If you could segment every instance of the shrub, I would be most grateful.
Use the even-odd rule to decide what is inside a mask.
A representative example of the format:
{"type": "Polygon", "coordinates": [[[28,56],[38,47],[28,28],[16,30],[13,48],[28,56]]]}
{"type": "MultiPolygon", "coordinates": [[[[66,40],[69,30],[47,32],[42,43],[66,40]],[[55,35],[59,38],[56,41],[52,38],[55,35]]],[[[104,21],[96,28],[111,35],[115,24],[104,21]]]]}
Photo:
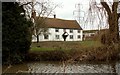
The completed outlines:
{"type": "Polygon", "coordinates": [[[51,51],[37,52],[33,52],[29,53],[28,58],[27,60],[32,61],[61,61],[69,59],[69,55],[65,52],[60,50],[53,50],[55,51],[51,51]]]}

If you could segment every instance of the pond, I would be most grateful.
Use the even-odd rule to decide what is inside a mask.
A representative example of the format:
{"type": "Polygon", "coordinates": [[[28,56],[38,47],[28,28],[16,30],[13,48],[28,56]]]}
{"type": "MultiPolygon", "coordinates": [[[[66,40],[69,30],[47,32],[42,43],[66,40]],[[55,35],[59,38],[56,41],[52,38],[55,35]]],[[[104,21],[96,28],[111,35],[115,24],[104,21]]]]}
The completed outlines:
{"type": "MultiPolygon", "coordinates": [[[[16,70],[16,71],[17,72],[13,71],[13,72],[17,73],[21,72],[20,73],[22,72],[23,73],[116,73],[120,75],[120,62],[112,63],[95,63],[97,62],[91,63],[78,63],[76,62],[72,63],[60,62],[46,61],[43,61],[39,62],[32,62],[26,63],[23,65],[18,65],[16,66],[15,64],[14,68],[9,69],[11,70],[16,70]],[[18,69],[19,67],[19,70],[17,70],[15,69],[18,69]]],[[[8,71],[4,72],[7,73],[7,72],[8,71]]],[[[8,72],[9,74],[9,71],[8,72]]]]}

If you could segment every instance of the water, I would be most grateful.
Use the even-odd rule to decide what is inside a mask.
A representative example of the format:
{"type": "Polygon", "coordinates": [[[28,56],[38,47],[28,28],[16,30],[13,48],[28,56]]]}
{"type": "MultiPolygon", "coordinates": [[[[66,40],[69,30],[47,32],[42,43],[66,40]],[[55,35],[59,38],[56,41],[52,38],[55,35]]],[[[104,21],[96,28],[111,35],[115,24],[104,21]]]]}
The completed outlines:
{"type": "Polygon", "coordinates": [[[29,67],[33,73],[112,73],[112,69],[111,66],[107,65],[98,65],[84,64],[71,64],[63,65],[61,64],[57,65],[53,63],[48,64],[44,64],[36,63],[34,64],[28,64],[29,67]]]}
{"type": "Polygon", "coordinates": [[[120,75],[120,62],[117,62],[115,67],[116,71],[117,74],[118,72],[118,75],[120,75]]]}
{"type": "MultiPolygon", "coordinates": [[[[51,62],[44,61],[42,62],[32,62],[26,63],[25,62],[24,67],[22,65],[17,65],[16,67],[16,64],[13,70],[16,70],[16,72],[14,73],[20,73],[18,72],[27,73],[118,73],[118,75],[120,75],[120,62],[114,63],[95,63],[97,62],[91,63],[71,63],[59,62],[55,62],[51,61],[51,62]],[[15,69],[18,69],[19,66],[21,70],[17,70],[15,69]],[[25,67],[27,67],[26,71],[25,69],[24,71],[25,67]],[[23,69],[21,68],[23,67],[23,69]]],[[[10,69],[11,71],[12,69],[12,68],[10,69]]]]}

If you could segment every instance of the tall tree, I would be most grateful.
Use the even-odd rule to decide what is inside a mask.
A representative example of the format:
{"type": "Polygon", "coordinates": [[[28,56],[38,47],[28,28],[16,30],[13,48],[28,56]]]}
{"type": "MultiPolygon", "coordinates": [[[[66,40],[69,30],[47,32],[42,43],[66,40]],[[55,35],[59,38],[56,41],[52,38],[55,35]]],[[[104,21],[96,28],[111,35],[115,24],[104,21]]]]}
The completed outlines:
{"type": "Polygon", "coordinates": [[[32,25],[32,22],[30,20],[26,19],[24,12],[25,14],[25,10],[24,10],[22,5],[21,7],[18,3],[14,2],[3,2],[2,5],[2,38],[3,36],[2,43],[2,52],[3,54],[2,58],[3,60],[3,64],[7,63],[8,64],[18,63],[22,61],[24,58],[25,60],[25,57],[27,54],[31,44],[31,36],[30,29],[32,25]]]}
{"type": "Polygon", "coordinates": [[[118,6],[119,3],[118,0],[113,0],[112,8],[110,9],[109,5],[107,4],[108,3],[103,0],[101,0],[101,3],[102,5],[105,9],[107,13],[108,17],[109,31],[110,36],[109,34],[110,40],[109,38],[110,43],[108,44],[113,43],[114,43],[118,42],[119,38],[119,31],[118,20],[120,16],[119,17],[117,12],[118,6]]]}
{"type": "Polygon", "coordinates": [[[119,31],[118,20],[120,16],[119,17],[119,13],[117,13],[118,6],[119,2],[118,0],[113,0],[113,2],[109,2],[102,0],[100,0],[100,4],[99,2],[98,4],[96,0],[91,0],[92,4],[91,2],[90,9],[89,10],[95,13],[97,13],[97,15],[93,15],[96,16],[98,15],[98,18],[100,21],[100,25],[102,25],[101,21],[102,22],[106,19],[107,19],[107,21],[109,28],[109,32],[104,35],[103,39],[105,39],[105,42],[103,43],[110,44],[117,43],[119,39],[119,31]],[[105,16],[106,18],[104,18],[105,16]]]}
{"type": "Polygon", "coordinates": [[[30,18],[34,23],[33,28],[32,32],[33,30],[33,34],[37,39],[37,44],[39,41],[39,35],[44,34],[42,35],[46,34],[49,34],[48,30],[46,26],[45,21],[47,18],[49,16],[54,14],[53,10],[54,12],[54,10],[58,5],[55,4],[49,0],[43,0],[45,1],[41,0],[39,1],[33,0],[29,1],[29,3],[27,0],[23,2],[20,3],[25,6],[23,7],[25,8],[27,17],[30,18]],[[38,8],[35,8],[36,7],[38,8]]]}

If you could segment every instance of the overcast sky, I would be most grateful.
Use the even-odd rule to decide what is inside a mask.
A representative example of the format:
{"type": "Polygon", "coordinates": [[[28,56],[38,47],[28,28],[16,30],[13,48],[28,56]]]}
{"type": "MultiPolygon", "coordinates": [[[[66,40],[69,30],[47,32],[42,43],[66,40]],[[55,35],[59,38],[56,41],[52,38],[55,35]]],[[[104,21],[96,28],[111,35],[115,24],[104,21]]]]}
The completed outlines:
{"type": "MultiPolygon", "coordinates": [[[[75,20],[75,18],[78,22],[78,19],[77,18],[79,13],[77,13],[78,9],[78,5],[76,4],[81,4],[80,7],[80,11],[84,11],[86,13],[80,12],[80,17],[85,17],[83,15],[84,13],[86,17],[87,15],[86,14],[88,11],[89,1],[91,0],[51,0],[54,2],[61,5],[63,7],[57,8],[55,9],[55,13],[57,18],[65,19],[70,20],[75,20]],[[74,16],[73,14],[74,11],[74,16]]],[[[94,25],[89,24],[91,25],[86,25],[86,27],[82,26],[85,24],[81,22],[80,21],[80,25],[81,25],[83,29],[98,29],[98,26],[96,22],[95,21],[94,25]]],[[[114,0],[106,0],[104,0],[109,2],[110,1],[112,2],[114,0]]],[[[99,0],[95,0],[99,3],[101,1],[99,0]]],[[[106,23],[104,22],[102,23],[106,25],[106,23]]],[[[106,27],[105,25],[103,28],[106,27]]]]}
{"type": "MultiPolygon", "coordinates": [[[[82,17],[87,17],[87,15],[89,3],[90,0],[50,0],[52,1],[56,4],[60,5],[58,6],[60,7],[57,7],[54,11],[56,15],[56,18],[70,20],[77,20],[79,23],[78,18],[80,16],[82,20],[82,17]],[[80,13],[76,12],[80,10],[77,9],[81,8],[80,9],[81,12],[80,13]],[[80,4],[80,7],[78,7],[78,4],[80,4]],[[74,11],[74,15],[73,13],[74,11]],[[85,12],[82,12],[83,11],[85,12]]],[[[98,26],[97,21],[99,20],[93,21],[95,22],[93,26],[93,24],[85,24],[84,21],[80,20],[80,26],[84,29],[98,29],[98,26]]],[[[53,18],[55,16],[51,15],[53,16],[49,16],[53,18]]],[[[99,0],[95,0],[98,2],[99,2],[99,0]]]]}
{"type": "Polygon", "coordinates": [[[78,16],[79,17],[81,17],[80,20],[81,18],[80,22],[80,26],[84,29],[97,29],[98,27],[97,25],[96,27],[97,24],[94,25],[96,26],[92,25],[87,25],[89,24],[85,25],[84,22],[86,21],[82,20],[84,16],[85,19],[85,15],[87,18],[87,14],[89,3],[90,0],[53,0],[53,2],[57,3],[55,4],[59,4],[62,6],[60,8],[56,8],[55,10],[56,18],[64,19],[69,20],[77,20],[79,24],[78,16]],[[77,9],[81,8],[80,9],[80,13],[78,13],[79,10],[77,9]],[[79,3],[80,5],[80,7],[78,5],[79,3]],[[73,14],[74,11],[74,16],[73,14]],[[85,12],[82,12],[83,11],[85,12]]]}
{"type": "MultiPolygon", "coordinates": [[[[55,13],[57,18],[68,19],[68,20],[75,19],[75,15],[73,15],[73,12],[76,11],[77,11],[77,5],[78,3],[83,4],[85,4],[83,5],[85,6],[80,8],[85,8],[85,10],[89,0],[54,0],[52,1],[58,4],[60,4],[61,7],[59,7],[55,9],[55,13]],[[75,6],[76,6],[76,7],[75,8],[75,6]]],[[[76,13],[78,12],[74,12],[76,13]]]]}

